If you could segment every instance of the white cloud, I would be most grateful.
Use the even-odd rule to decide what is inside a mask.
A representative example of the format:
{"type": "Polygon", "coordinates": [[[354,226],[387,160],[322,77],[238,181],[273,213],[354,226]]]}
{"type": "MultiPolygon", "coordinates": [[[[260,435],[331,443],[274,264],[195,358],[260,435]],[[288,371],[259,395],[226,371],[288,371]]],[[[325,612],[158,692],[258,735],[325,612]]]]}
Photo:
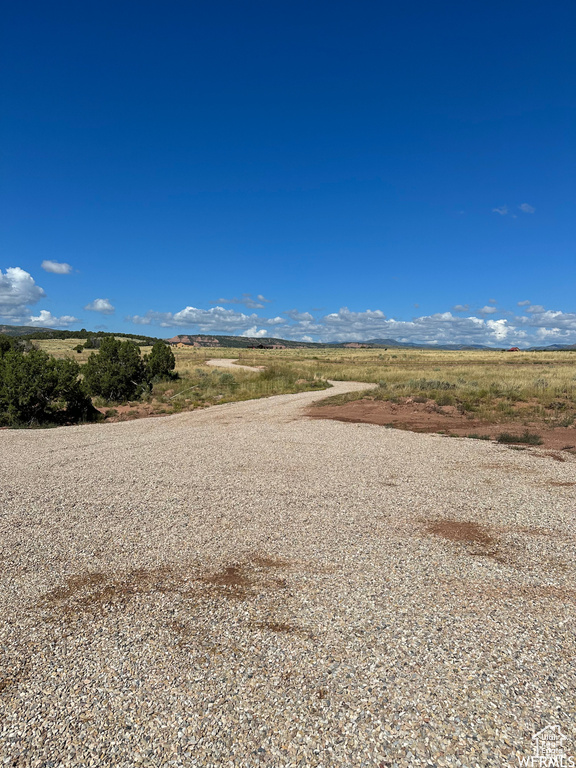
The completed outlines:
{"type": "Polygon", "coordinates": [[[522,307],[531,305],[531,301],[529,300],[522,300],[524,301],[519,301],[517,302],[517,306],[522,307]]]}
{"type": "Polygon", "coordinates": [[[86,310],[93,311],[108,315],[115,313],[115,308],[107,298],[97,298],[88,304],[83,308],[86,310]]]}
{"type": "Polygon", "coordinates": [[[248,329],[239,335],[245,337],[252,337],[256,338],[265,337],[267,334],[267,329],[262,329],[258,330],[256,325],[248,329]]]}
{"type": "Polygon", "coordinates": [[[22,321],[30,315],[28,306],[35,304],[46,295],[43,289],[37,285],[29,273],[18,267],[11,267],[6,269],[5,275],[0,268],[0,317],[12,320],[15,322],[22,321]]]}
{"type": "Polygon", "coordinates": [[[485,306],[478,310],[478,314],[484,315],[493,314],[499,311],[496,308],[492,306],[485,306]]]}
{"type": "Polygon", "coordinates": [[[305,322],[313,321],[314,317],[310,313],[306,312],[302,313],[295,309],[282,313],[294,321],[305,322]]]}
{"type": "Polygon", "coordinates": [[[210,302],[217,304],[235,304],[242,305],[249,309],[263,309],[265,303],[270,303],[271,300],[267,299],[261,294],[257,295],[255,299],[250,293],[243,293],[240,298],[235,297],[231,299],[220,298],[215,302],[210,302]]]}
{"type": "Polygon", "coordinates": [[[314,318],[308,313],[290,309],[280,317],[267,318],[254,313],[249,314],[222,307],[214,307],[208,310],[189,306],[175,313],[149,311],[143,316],[127,318],[137,324],[185,328],[190,332],[230,335],[260,336],[269,335],[287,339],[330,342],[361,341],[378,338],[426,344],[482,344],[496,347],[513,344],[531,345],[541,343],[545,329],[551,341],[576,342],[576,315],[530,305],[531,314],[515,316],[510,312],[505,319],[495,319],[492,315],[499,310],[488,305],[474,315],[462,317],[448,311],[414,318],[408,321],[388,318],[382,310],[352,311],[345,307],[335,312],[314,318]]]}
{"type": "Polygon", "coordinates": [[[496,304],[497,302],[498,301],[494,298],[490,298],[489,300],[488,298],[488,303],[492,304],[496,304]]]}
{"type": "Polygon", "coordinates": [[[42,269],[48,272],[56,274],[68,274],[72,273],[73,269],[71,265],[67,263],[62,263],[50,260],[44,260],[41,264],[42,269]]]}
{"type": "Polygon", "coordinates": [[[507,324],[507,320],[503,319],[497,320],[490,320],[486,321],[486,325],[490,330],[494,338],[498,341],[502,341],[507,338],[511,330],[507,324]]]}
{"type": "Polygon", "coordinates": [[[518,208],[525,213],[531,214],[535,213],[535,208],[527,203],[524,203],[520,205],[519,204],[518,208]]]}
{"type": "Polygon", "coordinates": [[[27,324],[40,327],[57,327],[68,326],[79,322],[78,318],[66,315],[65,316],[57,317],[53,316],[50,311],[44,310],[40,310],[39,316],[32,316],[28,319],[27,324]]]}
{"type": "Polygon", "coordinates": [[[543,307],[539,306],[529,307],[531,313],[529,317],[524,316],[517,318],[517,321],[523,325],[531,327],[549,327],[572,331],[576,331],[576,313],[566,313],[559,310],[547,310],[543,307]]]}
{"type": "Polygon", "coordinates": [[[525,311],[528,313],[534,313],[538,314],[544,312],[545,310],[543,306],[541,305],[530,305],[525,311]]]}
{"type": "Polygon", "coordinates": [[[232,334],[247,330],[256,325],[265,325],[272,326],[286,323],[285,319],[280,317],[272,318],[262,318],[254,313],[249,315],[219,306],[207,310],[189,306],[175,313],[150,311],[143,316],[133,316],[126,319],[135,323],[144,325],[153,324],[162,327],[197,327],[201,333],[211,333],[232,334]]]}
{"type": "Polygon", "coordinates": [[[507,215],[509,211],[507,205],[502,205],[504,206],[497,207],[492,209],[492,211],[501,215],[507,215]]]}
{"type": "Polygon", "coordinates": [[[470,308],[468,304],[456,304],[452,309],[457,312],[468,312],[470,308]]]}

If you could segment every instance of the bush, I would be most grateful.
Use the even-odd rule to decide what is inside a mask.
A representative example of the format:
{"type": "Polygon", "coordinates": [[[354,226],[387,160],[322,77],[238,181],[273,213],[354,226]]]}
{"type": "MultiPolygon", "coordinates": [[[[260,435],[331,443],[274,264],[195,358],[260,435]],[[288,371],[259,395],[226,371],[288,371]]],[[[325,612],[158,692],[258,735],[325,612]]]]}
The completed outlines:
{"type": "Polygon", "coordinates": [[[20,424],[62,423],[90,418],[94,415],[94,410],[79,377],[80,366],[72,360],[56,360],[42,351],[34,349],[26,353],[14,346],[0,356],[0,423],[12,426],[20,424]]]}
{"type": "Polygon", "coordinates": [[[10,337],[4,334],[0,334],[0,357],[2,357],[6,352],[12,348],[12,343],[10,337]]]}
{"type": "Polygon", "coordinates": [[[219,383],[222,388],[234,390],[237,386],[237,382],[232,373],[225,372],[219,375],[219,383]]]}
{"type": "Polygon", "coordinates": [[[500,434],[497,439],[499,443],[512,444],[523,444],[540,445],[544,442],[540,435],[525,430],[522,435],[515,435],[505,432],[500,434]]]}
{"type": "Polygon", "coordinates": [[[175,360],[174,355],[171,349],[166,343],[159,341],[153,345],[150,355],[145,358],[146,372],[146,377],[149,382],[155,378],[164,378],[170,376],[175,367],[175,360]]]}
{"type": "Polygon", "coordinates": [[[83,369],[86,385],[91,395],[103,397],[107,400],[120,401],[134,399],[141,393],[143,384],[146,378],[146,367],[140,355],[139,347],[131,341],[122,342],[112,337],[106,337],[101,340],[99,353],[92,353],[83,369]]]}

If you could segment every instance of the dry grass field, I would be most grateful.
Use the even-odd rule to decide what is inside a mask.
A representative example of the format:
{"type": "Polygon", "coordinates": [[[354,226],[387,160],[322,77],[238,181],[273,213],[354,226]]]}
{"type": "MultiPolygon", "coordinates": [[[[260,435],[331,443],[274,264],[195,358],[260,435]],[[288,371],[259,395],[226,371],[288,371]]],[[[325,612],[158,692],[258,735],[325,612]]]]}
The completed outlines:
{"type": "MultiPolygon", "coordinates": [[[[85,363],[93,350],[85,349],[78,353],[74,348],[80,344],[84,344],[87,339],[36,339],[31,343],[36,347],[59,359],[68,358],[74,360],[80,364],[85,363]]],[[[152,347],[142,347],[141,349],[143,354],[148,354],[152,347]]],[[[122,342],[126,338],[118,337],[122,342]]]]}
{"type": "MultiPolygon", "coordinates": [[[[384,350],[315,349],[259,350],[191,347],[175,350],[177,380],[156,383],[145,404],[96,404],[102,407],[109,405],[112,418],[132,418],[143,415],[179,412],[218,403],[231,402],[327,387],[326,380],[363,381],[380,385],[368,395],[372,402],[406,407],[447,416],[452,414],[469,420],[471,434],[481,423],[549,428],[572,428],[576,419],[576,352],[441,351],[392,349],[384,350]],[[238,363],[264,369],[259,373],[240,369],[224,371],[207,367],[205,362],[213,357],[238,359],[238,363]]],[[[34,344],[57,357],[68,357],[85,363],[91,351],[85,349],[79,354],[74,349],[80,340],[37,340],[34,344]]],[[[333,399],[326,399],[324,405],[339,406],[364,397],[363,393],[355,392],[333,399]]],[[[143,347],[142,354],[147,354],[151,348],[143,347]]]]}

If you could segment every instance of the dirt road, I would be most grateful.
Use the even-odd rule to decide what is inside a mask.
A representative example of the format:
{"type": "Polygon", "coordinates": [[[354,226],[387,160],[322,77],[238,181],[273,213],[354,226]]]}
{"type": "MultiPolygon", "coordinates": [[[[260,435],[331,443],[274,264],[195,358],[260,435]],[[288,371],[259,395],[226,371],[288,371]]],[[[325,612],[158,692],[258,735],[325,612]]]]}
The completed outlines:
{"type": "MultiPolygon", "coordinates": [[[[554,461],[497,445],[303,417],[303,410],[327,393],[318,391],[225,405],[159,419],[48,430],[0,432],[0,765],[33,766],[462,766],[518,765],[517,757],[532,755],[531,734],[548,723],[561,726],[568,754],[576,753],[575,712],[575,463],[554,461]]],[[[366,387],[362,384],[338,383],[330,394],[366,387]]]]}

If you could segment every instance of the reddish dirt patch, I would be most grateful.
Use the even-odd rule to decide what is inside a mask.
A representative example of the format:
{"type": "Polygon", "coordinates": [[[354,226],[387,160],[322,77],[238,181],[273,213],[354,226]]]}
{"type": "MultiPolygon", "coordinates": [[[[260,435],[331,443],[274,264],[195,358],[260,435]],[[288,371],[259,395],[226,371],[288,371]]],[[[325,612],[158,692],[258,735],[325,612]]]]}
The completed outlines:
{"type": "Polygon", "coordinates": [[[276,633],[291,634],[311,639],[312,635],[309,631],[301,627],[284,622],[271,621],[257,622],[255,626],[261,629],[266,629],[276,633]]]}
{"type": "Polygon", "coordinates": [[[528,425],[512,423],[492,423],[471,418],[461,413],[453,406],[438,407],[433,401],[418,403],[408,398],[404,402],[397,402],[363,399],[339,405],[316,406],[308,409],[306,415],[312,418],[331,419],[345,422],[374,424],[423,433],[443,433],[454,436],[465,437],[471,434],[495,440],[502,431],[520,435],[527,429],[540,435],[544,441],[541,447],[548,449],[571,451],[576,448],[576,429],[572,427],[550,427],[544,424],[531,423],[528,425]]]}
{"type": "Polygon", "coordinates": [[[104,606],[113,604],[124,603],[138,595],[160,592],[166,593],[182,591],[182,577],[174,577],[169,568],[147,569],[134,569],[122,575],[113,575],[97,572],[86,573],[68,578],[65,585],[55,588],[44,595],[40,605],[45,607],[59,605],[63,613],[104,606]]]}
{"type": "Polygon", "coordinates": [[[157,403],[137,403],[132,405],[128,404],[105,407],[101,407],[96,409],[106,417],[106,423],[113,423],[138,419],[159,417],[167,415],[171,415],[172,411],[168,412],[165,410],[171,406],[157,403]],[[116,411],[115,415],[105,416],[111,411],[116,411]],[[164,409],[164,412],[160,411],[160,408],[164,409]]]}
{"type": "Polygon", "coordinates": [[[217,586],[238,587],[245,587],[250,586],[251,582],[244,572],[242,566],[238,565],[232,565],[226,567],[220,572],[208,577],[203,578],[202,581],[205,583],[213,584],[217,586]]]}
{"type": "Polygon", "coordinates": [[[434,521],[428,521],[425,525],[427,531],[432,534],[443,538],[449,541],[464,545],[468,554],[475,557],[487,557],[501,563],[507,562],[497,547],[498,542],[487,529],[474,522],[445,519],[434,521]]]}
{"type": "Polygon", "coordinates": [[[217,594],[226,598],[243,600],[247,598],[256,586],[265,587],[269,589],[285,589],[287,585],[285,580],[281,579],[258,576],[253,565],[263,568],[276,568],[283,567],[284,563],[275,559],[262,556],[252,560],[251,564],[233,564],[214,574],[200,579],[203,584],[210,585],[217,594]]]}
{"type": "Polygon", "coordinates": [[[218,572],[202,576],[188,574],[185,570],[168,567],[134,569],[121,573],[89,572],[68,577],[64,584],[49,591],[42,596],[38,605],[63,615],[77,613],[82,610],[93,610],[107,606],[122,605],[138,596],[156,594],[179,594],[188,598],[201,596],[195,592],[191,582],[205,586],[204,594],[215,594],[226,598],[247,599],[256,586],[271,589],[287,589],[287,584],[284,579],[271,577],[262,571],[286,567],[289,563],[278,558],[261,555],[252,558],[250,562],[233,564],[224,567],[218,572]]]}
{"type": "Polygon", "coordinates": [[[427,523],[426,528],[431,533],[442,537],[451,541],[467,543],[478,543],[486,546],[495,544],[495,539],[482,527],[476,523],[472,522],[463,522],[446,519],[445,520],[433,521],[427,523]]]}

